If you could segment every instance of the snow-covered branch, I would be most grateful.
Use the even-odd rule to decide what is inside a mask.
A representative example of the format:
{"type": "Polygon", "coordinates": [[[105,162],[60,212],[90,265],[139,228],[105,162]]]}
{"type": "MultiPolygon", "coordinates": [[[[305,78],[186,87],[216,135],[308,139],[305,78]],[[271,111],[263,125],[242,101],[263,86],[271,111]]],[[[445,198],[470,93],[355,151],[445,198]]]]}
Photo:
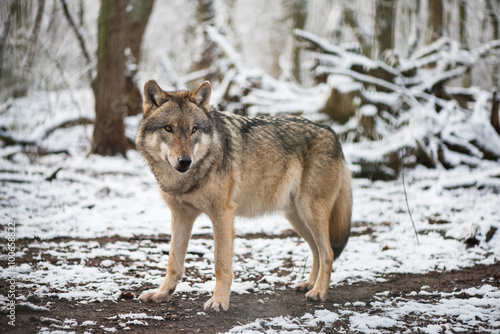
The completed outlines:
{"type": "Polygon", "coordinates": [[[490,93],[476,88],[455,93],[446,86],[448,82],[463,75],[492,51],[500,48],[500,40],[490,41],[470,51],[461,49],[460,43],[444,37],[416,51],[406,60],[394,54],[389,55],[390,61],[374,60],[351,50],[332,45],[326,40],[301,30],[294,30],[296,37],[305,49],[311,51],[315,61],[313,72],[317,82],[327,84],[330,88],[330,95],[323,111],[338,121],[348,123],[337,129],[342,137],[355,142],[360,141],[355,153],[347,151],[347,155],[353,165],[358,165],[357,174],[377,178],[396,178],[403,163],[408,164],[420,163],[433,168],[439,166],[450,168],[458,165],[477,166],[480,159],[500,160],[500,138],[495,127],[498,122],[498,107],[490,93]],[[366,139],[379,141],[366,150],[366,139]],[[383,151],[373,149],[385,142],[383,151]],[[373,152],[373,160],[369,156],[365,151],[373,152]],[[365,152],[360,157],[358,152],[365,152]]]}
{"type": "Polygon", "coordinates": [[[4,144],[6,146],[18,145],[25,146],[35,145],[39,144],[42,140],[46,138],[52,133],[57,130],[62,128],[66,128],[78,125],[88,125],[93,124],[94,120],[92,118],[84,117],[75,117],[63,119],[48,125],[40,129],[33,134],[29,138],[24,138],[14,134],[8,131],[0,130],[0,139],[4,144]]]}

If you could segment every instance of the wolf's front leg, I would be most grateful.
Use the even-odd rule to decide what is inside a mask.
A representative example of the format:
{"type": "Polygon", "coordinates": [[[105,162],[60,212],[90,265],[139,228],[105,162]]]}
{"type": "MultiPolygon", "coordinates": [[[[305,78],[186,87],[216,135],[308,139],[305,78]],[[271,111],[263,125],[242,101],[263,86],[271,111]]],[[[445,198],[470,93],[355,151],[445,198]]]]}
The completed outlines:
{"type": "Polygon", "coordinates": [[[140,296],[139,299],[144,302],[152,302],[159,303],[168,301],[174,292],[178,281],[181,279],[184,272],[184,262],[194,222],[199,213],[187,212],[186,210],[176,211],[172,211],[172,225],[171,241],[168,264],[167,267],[167,274],[159,289],[155,292],[145,293],[140,296]]]}
{"type": "Polygon", "coordinates": [[[203,305],[206,311],[212,310],[217,312],[222,310],[227,311],[229,307],[229,303],[230,289],[232,281],[233,242],[234,232],[234,208],[230,207],[225,209],[223,213],[212,217],[214,236],[214,259],[216,282],[213,296],[203,305]]]}

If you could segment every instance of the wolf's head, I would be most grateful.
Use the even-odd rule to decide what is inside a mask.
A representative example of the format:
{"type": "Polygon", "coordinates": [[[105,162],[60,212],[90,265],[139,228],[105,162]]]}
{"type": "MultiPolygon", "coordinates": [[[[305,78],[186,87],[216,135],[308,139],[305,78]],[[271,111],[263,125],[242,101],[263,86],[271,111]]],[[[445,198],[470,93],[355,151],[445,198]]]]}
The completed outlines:
{"type": "Polygon", "coordinates": [[[211,110],[209,104],[211,92],[211,84],[207,81],[203,82],[195,91],[166,92],[162,90],[154,80],[150,80],[145,84],[143,93],[144,103],[144,114],[136,140],[137,150],[151,163],[166,163],[165,168],[172,168],[181,174],[186,172],[208,153],[212,128],[210,117],[211,110]]]}

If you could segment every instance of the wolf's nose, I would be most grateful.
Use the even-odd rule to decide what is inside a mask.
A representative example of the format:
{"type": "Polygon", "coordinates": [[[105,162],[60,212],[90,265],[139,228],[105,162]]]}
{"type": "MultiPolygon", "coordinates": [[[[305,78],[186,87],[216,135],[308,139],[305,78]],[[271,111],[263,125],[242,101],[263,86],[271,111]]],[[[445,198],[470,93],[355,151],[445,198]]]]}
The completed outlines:
{"type": "Polygon", "coordinates": [[[190,156],[184,155],[179,157],[179,164],[182,168],[186,168],[187,167],[191,164],[192,160],[190,156]]]}

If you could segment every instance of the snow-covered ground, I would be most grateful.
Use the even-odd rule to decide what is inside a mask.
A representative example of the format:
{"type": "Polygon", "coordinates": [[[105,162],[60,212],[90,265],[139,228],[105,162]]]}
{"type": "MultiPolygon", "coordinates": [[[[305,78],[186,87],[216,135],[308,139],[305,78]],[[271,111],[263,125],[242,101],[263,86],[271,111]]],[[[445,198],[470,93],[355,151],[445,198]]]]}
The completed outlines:
{"type": "MultiPolygon", "coordinates": [[[[85,156],[92,126],[77,126],[58,130],[42,141],[41,146],[47,151],[67,150],[70,154],[36,154],[17,146],[0,147],[0,240],[7,240],[7,224],[15,223],[17,239],[37,239],[16,253],[16,280],[40,296],[53,295],[85,304],[97,300],[117,300],[124,289],[162,282],[168,258],[169,244],[140,237],[170,234],[170,213],[159,197],[154,178],[136,151],[129,151],[127,160],[116,157],[85,156]],[[89,239],[120,236],[120,241],[102,244],[89,239]],[[22,259],[28,254],[38,254],[37,265],[33,266],[22,259]],[[58,169],[55,179],[47,180],[58,169]],[[118,256],[120,261],[108,259],[118,256]]],[[[500,232],[486,238],[489,232],[500,228],[500,163],[485,162],[477,169],[431,170],[420,167],[406,171],[405,177],[408,201],[418,235],[418,245],[408,212],[401,180],[386,182],[374,182],[364,179],[354,179],[353,232],[346,250],[335,263],[331,285],[383,281],[386,274],[439,272],[484,264],[496,264],[500,258],[500,232]],[[477,246],[470,247],[464,242],[469,233],[476,231],[477,246]]],[[[317,323],[328,324],[348,316],[353,332],[376,333],[405,322],[404,314],[412,312],[437,319],[436,325],[421,327],[416,322],[413,328],[429,333],[467,331],[466,323],[473,324],[480,319],[500,329],[500,289],[485,281],[481,286],[462,291],[447,293],[422,289],[411,294],[440,294],[439,304],[433,304],[380,294],[371,305],[373,312],[356,312],[339,304],[336,312],[321,310],[297,318],[283,317],[259,320],[253,323],[233,328],[230,332],[313,333],[319,331],[317,323]],[[464,293],[472,297],[466,299],[456,297],[464,293]],[[451,323],[448,318],[460,320],[451,323]]],[[[311,259],[307,245],[297,237],[279,237],[290,227],[284,218],[272,215],[252,220],[236,219],[236,230],[233,293],[266,293],[304,279],[311,266],[311,259]],[[252,239],[244,236],[265,233],[252,239]],[[284,262],[294,263],[284,268],[284,262]],[[277,275],[280,270],[289,273],[277,275]]],[[[66,118],[92,115],[78,110],[92,110],[90,91],[78,91],[73,94],[83,105],[77,109],[66,97],[41,94],[18,100],[0,117],[2,123],[22,138],[35,138],[40,128],[66,118]]],[[[187,256],[186,277],[177,288],[178,293],[211,293],[214,286],[213,255],[213,240],[201,237],[191,240],[187,256]],[[188,275],[195,271],[200,275],[188,275]]],[[[207,217],[201,217],[195,224],[193,234],[199,237],[211,232],[211,224],[207,217]]],[[[0,279],[5,280],[13,273],[6,267],[0,267],[0,279]]],[[[126,120],[132,135],[139,119],[135,117],[126,120]]],[[[31,305],[26,296],[19,296],[18,302],[31,305]]],[[[7,306],[7,296],[0,296],[0,306],[7,306]]],[[[124,317],[124,322],[146,320],[124,317]]],[[[6,261],[3,249],[2,265],[6,261]]]]}

